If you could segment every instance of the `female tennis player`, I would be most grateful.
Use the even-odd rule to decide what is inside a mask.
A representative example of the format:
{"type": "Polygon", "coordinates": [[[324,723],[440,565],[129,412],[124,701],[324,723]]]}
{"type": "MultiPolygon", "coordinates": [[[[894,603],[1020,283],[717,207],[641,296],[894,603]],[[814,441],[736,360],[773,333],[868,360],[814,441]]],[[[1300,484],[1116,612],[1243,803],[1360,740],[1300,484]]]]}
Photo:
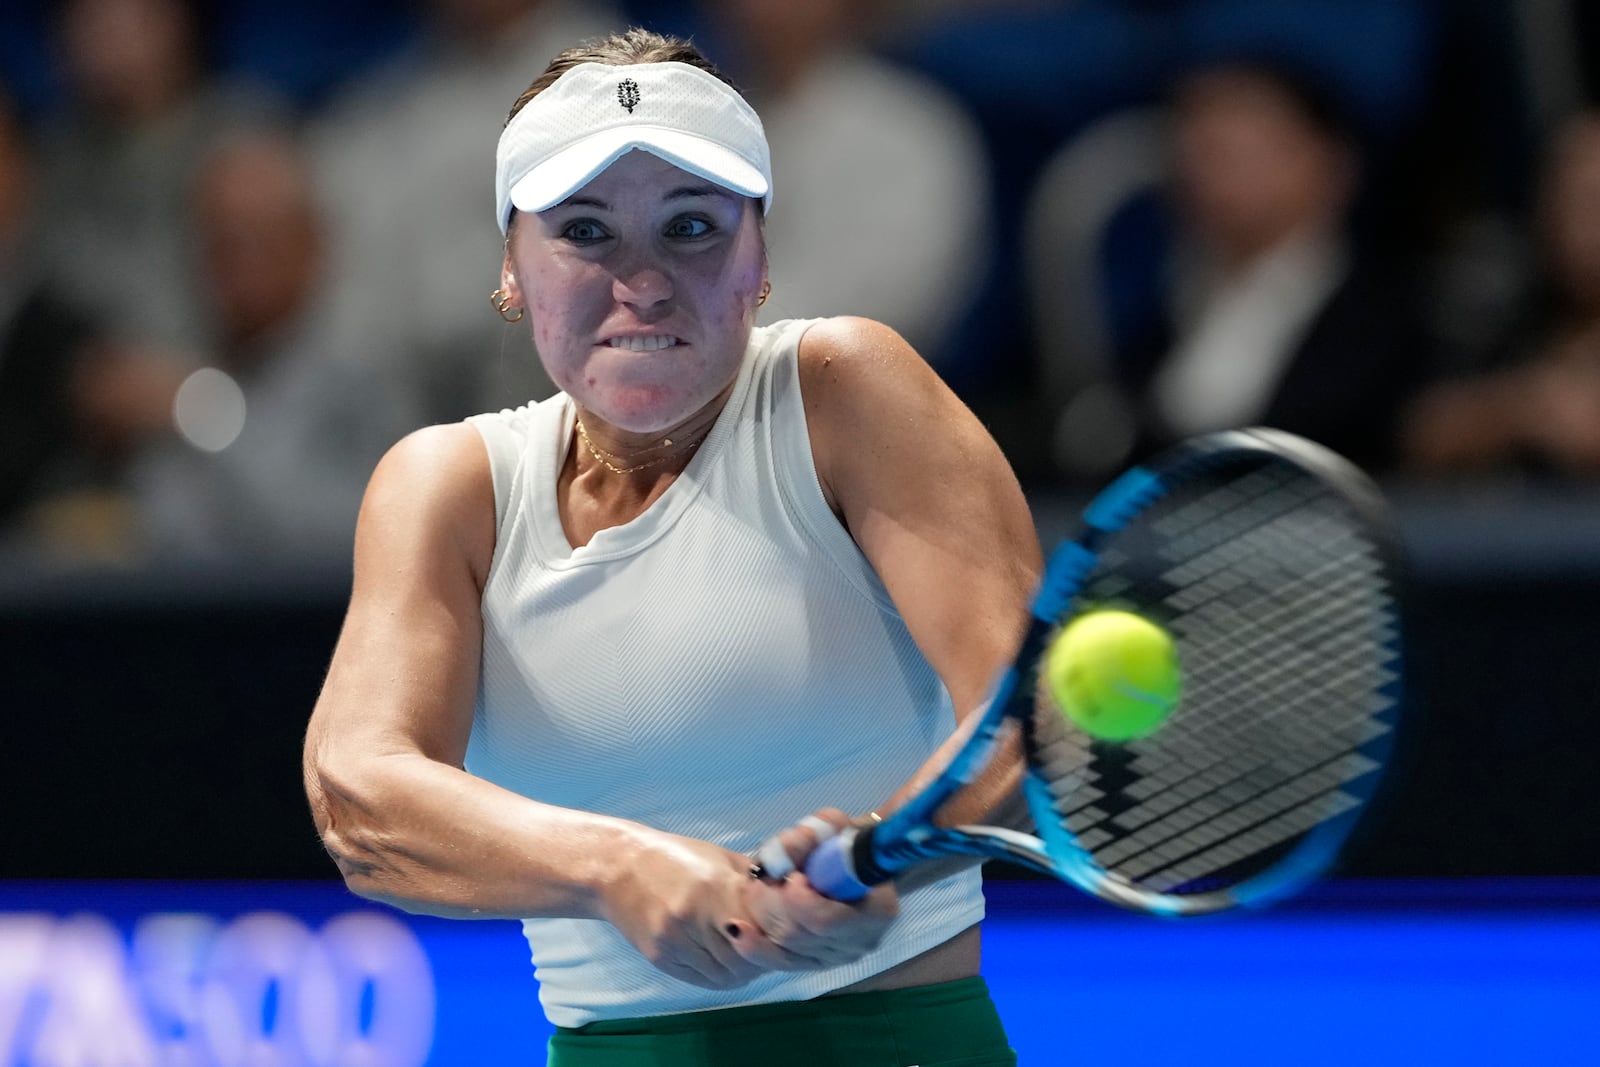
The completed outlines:
{"type": "Polygon", "coordinates": [[[768,150],[757,114],[690,44],[637,30],[561,54],[516,103],[497,148],[496,196],[506,245],[495,309],[527,329],[559,394],[541,403],[421,430],[399,443],[375,470],[358,522],[352,603],[306,741],[305,779],[318,829],[352,891],[416,913],[522,919],[553,1036],[550,1064],[1007,1064],[1016,1062],[979,973],[979,871],[880,886],[854,905],[823,899],[803,878],[752,880],[749,852],[775,832],[801,863],[823,827],[891,802],[939,764],[938,750],[1017,647],[1041,559],[1020,486],[990,436],[892,329],[863,319],[796,320],[754,328],[768,278],[762,219],[774,200],[768,150]]]}

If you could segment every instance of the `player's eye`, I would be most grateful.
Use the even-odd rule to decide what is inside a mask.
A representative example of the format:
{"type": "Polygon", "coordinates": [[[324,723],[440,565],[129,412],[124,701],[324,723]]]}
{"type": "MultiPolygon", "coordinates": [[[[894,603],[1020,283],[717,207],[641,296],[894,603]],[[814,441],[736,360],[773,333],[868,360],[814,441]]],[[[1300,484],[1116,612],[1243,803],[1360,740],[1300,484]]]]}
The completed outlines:
{"type": "Polygon", "coordinates": [[[711,233],[713,227],[710,221],[704,218],[696,216],[679,216],[671,221],[666,227],[665,234],[668,238],[692,240],[706,236],[711,233]]]}
{"type": "Polygon", "coordinates": [[[597,221],[590,219],[578,219],[569,223],[562,231],[562,237],[567,240],[580,245],[592,244],[608,236],[607,232],[597,221]]]}

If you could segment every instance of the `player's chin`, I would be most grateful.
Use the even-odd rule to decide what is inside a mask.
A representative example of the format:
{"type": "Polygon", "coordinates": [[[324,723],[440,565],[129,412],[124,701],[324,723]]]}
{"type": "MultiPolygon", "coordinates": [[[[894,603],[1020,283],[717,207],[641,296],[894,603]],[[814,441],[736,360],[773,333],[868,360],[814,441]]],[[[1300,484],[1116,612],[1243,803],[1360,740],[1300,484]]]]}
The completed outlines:
{"type": "Polygon", "coordinates": [[[632,375],[615,377],[596,397],[596,404],[590,407],[617,427],[638,433],[668,432],[696,414],[719,395],[720,389],[698,375],[674,375],[670,373],[632,375]]]}
{"type": "Polygon", "coordinates": [[[664,433],[684,420],[695,411],[680,395],[674,395],[670,389],[633,389],[608,399],[606,405],[599,413],[614,426],[631,432],[643,434],[664,433]]]}

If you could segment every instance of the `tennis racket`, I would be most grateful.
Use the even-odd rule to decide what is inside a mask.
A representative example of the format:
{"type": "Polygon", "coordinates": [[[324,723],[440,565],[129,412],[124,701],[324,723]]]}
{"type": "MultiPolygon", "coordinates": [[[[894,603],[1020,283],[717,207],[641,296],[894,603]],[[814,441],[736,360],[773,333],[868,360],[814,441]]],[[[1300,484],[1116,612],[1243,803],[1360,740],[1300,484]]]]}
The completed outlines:
{"type": "Polygon", "coordinates": [[[1395,541],[1381,494],[1359,470],[1329,450],[1284,432],[1251,428],[1193,438],[1120,476],[1087,505],[1080,532],[1053,552],[1031,610],[1033,619],[1015,660],[1001,675],[974,731],[936,780],[876,825],[849,829],[822,842],[807,861],[806,876],[823,895],[850,901],[916,863],[956,854],[997,858],[1052,875],[1116,905],[1165,916],[1186,916],[1266,903],[1292,894],[1327,870],[1366,810],[1393,746],[1400,708],[1402,634],[1395,541]],[[1041,682],[1041,658],[1059,629],[1080,612],[1105,607],[1134,611],[1166,628],[1176,645],[1184,683],[1180,703],[1154,734],[1121,744],[1095,740],[1061,712],[1041,682]],[[1036,835],[996,826],[943,825],[940,810],[979,774],[1009,731],[1019,731],[1027,766],[1023,787],[1036,835]]]}

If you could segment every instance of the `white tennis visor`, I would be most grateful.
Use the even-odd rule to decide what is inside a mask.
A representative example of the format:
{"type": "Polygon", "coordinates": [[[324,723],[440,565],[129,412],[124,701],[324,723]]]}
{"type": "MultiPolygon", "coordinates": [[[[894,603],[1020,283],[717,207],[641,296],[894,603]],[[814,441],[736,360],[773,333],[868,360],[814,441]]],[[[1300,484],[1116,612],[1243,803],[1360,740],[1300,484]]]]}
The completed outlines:
{"type": "Polygon", "coordinates": [[[531,212],[541,211],[567,199],[629,150],[645,150],[689,172],[742,195],[762,198],[764,212],[772,200],[770,152],[759,116],[734,88],[705,70],[680,62],[616,65],[591,62],[576,65],[528,102],[509,122],[499,138],[496,159],[496,197],[500,230],[507,231],[513,208],[531,212]]]}

